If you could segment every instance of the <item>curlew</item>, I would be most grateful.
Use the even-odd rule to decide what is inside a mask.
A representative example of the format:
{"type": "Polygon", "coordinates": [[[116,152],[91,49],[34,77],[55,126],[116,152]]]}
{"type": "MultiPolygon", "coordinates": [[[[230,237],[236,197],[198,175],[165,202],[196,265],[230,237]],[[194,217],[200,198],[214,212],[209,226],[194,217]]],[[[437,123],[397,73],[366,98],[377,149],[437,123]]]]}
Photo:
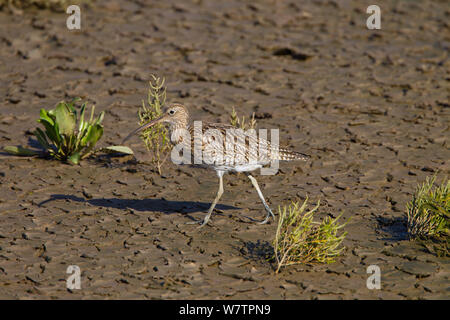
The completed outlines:
{"type": "Polygon", "coordinates": [[[257,131],[243,132],[228,124],[212,123],[201,122],[200,129],[196,124],[191,121],[188,109],[180,104],[173,104],[165,110],[161,116],[141,126],[129,134],[123,141],[127,141],[130,137],[160,123],[169,125],[170,136],[171,142],[181,150],[193,151],[188,153],[188,161],[183,162],[215,170],[219,179],[219,186],[216,196],[204,218],[204,219],[189,223],[199,223],[201,227],[207,224],[215,207],[223,193],[223,175],[227,172],[242,172],[247,175],[255,189],[266,211],[266,218],[258,223],[264,224],[268,222],[271,217],[276,218],[266,202],[257,181],[250,173],[255,170],[279,161],[309,160],[309,156],[286,148],[281,148],[264,138],[255,136],[257,131]]]}

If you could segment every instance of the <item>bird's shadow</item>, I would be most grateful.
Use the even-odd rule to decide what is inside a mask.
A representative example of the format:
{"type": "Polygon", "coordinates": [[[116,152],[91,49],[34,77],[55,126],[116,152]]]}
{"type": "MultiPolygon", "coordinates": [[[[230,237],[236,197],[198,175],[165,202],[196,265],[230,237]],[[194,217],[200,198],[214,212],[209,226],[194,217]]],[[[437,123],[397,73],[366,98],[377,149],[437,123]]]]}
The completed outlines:
{"type": "MultiPolygon", "coordinates": [[[[57,200],[63,200],[87,203],[94,206],[114,208],[123,210],[130,209],[146,212],[161,212],[166,214],[179,213],[192,213],[205,211],[210,207],[210,203],[185,201],[177,201],[167,200],[163,198],[161,199],[131,199],[109,198],[86,199],[72,195],[58,194],[52,194],[50,198],[39,203],[38,206],[41,206],[47,203],[57,200]]],[[[233,206],[217,204],[216,209],[223,210],[241,209],[233,206]]]]}

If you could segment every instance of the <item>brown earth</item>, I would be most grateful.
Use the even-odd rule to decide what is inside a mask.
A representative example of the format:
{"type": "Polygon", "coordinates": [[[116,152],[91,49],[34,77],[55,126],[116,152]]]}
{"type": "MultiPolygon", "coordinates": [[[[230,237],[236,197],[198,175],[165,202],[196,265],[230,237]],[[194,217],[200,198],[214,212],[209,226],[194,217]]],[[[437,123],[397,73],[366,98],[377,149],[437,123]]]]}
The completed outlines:
{"type": "Polygon", "coordinates": [[[256,225],[248,217],[262,219],[265,213],[249,181],[242,175],[225,175],[225,194],[209,225],[200,230],[184,223],[194,217],[201,218],[215,195],[218,180],[213,172],[168,164],[160,178],[144,161],[148,156],[137,137],[131,143],[139,161],[122,158],[92,158],[75,167],[53,161],[0,155],[0,298],[78,298],[311,299],[449,299],[449,258],[438,258],[407,238],[404,209],[417,184],[438,170],[442,176],[449,173],[449,87],[450,9],[445,1],[382,1],[382,30],[366,29],[366,7],[374,1],[273,1],[98,1],[89,7],[82,7],[82,31],[69,31],[66,27],[67,14],[31,9],[18,16],[0,11],[0,98],[0,145],[28,145],[41,106],[50,109],[60,100],[81,96],[105,111],[105,134],[99,146],[117,144],[137,125],[136,112],[145,96],[151,72],[167,77],[168,99],[188,105],[195,118],[226,123],[233,105],[242,116],[257,112],[259,128],[280,128],[281,142],[299,151],[312,154],[311,162],[285,164],[278,175],[257,177],[272,209],[296,199],[322,200],[320,216],[344,214],[344,220],[352,218],[347,226],[346,250],[335,264],[290,266],[277,275],[263,257],[274,236],[276,224],[256,225]],[[66,290],[67,266],[78,265],[82,272],[82,290],[66,290]],[[367,267],[374,264],[381,268],[381,290],[366,289],[367,267]]]}

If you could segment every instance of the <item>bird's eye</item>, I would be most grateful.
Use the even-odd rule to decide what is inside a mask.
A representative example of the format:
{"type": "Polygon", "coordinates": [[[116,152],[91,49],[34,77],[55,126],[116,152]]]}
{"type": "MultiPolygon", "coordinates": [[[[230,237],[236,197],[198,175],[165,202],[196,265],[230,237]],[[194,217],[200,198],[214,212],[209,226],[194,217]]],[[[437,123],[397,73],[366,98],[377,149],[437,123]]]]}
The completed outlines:
{"type": "Polygon", "coordinates": [[[170,115],[173,115],[175,112],[175,110],[171,109],[169,112],[170,115]]]}

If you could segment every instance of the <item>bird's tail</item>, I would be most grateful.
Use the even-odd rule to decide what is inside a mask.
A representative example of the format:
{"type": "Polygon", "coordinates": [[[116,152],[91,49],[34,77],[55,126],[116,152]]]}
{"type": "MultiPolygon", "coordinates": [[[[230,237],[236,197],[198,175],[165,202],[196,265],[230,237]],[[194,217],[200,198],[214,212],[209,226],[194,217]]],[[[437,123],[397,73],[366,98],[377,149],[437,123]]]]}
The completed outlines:
{"type": "Polygon", "coordinates": [[[305,154],[287,149],[280,148],[278,151],[278,160],[283,161],[294,161],[299,160],[306,161],[310,159],[310,156],[305,154]]]}

